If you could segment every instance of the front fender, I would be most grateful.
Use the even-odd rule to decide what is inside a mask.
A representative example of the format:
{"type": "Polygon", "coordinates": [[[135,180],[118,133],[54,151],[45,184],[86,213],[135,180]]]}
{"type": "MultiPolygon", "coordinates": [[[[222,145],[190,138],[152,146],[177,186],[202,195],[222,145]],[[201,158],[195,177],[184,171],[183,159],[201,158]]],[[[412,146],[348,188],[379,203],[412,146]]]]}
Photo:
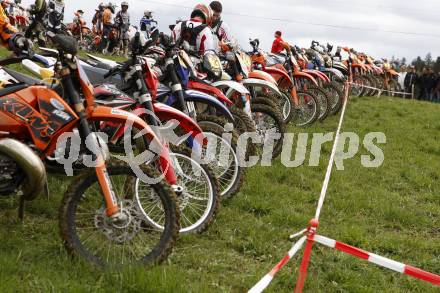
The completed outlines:
{"type": "Polygon", "coordinates": [[[344,79],[344,76],[342,72],[334,68],[327,68],[323,69],[324,74],[326,72],[330,72],[337,76],[338,78],[343,79],[344,79]]]}
{"type": "Polygon", "coordinates": [[[115,61],[104,58],[99,57],[91,54],[87,54],[88,57],[95,60],[96,61],[101,62],[105,64],[106,64],[112,68],[119,66],[120,65],[116,62],[115,61]]]}
{"type": "Polygon", "coordinates": [[[216,87],[211,84],[190,80],[188,84],[188,88],[206,93],[206,94],[210,94],[211,93],[217,97],[220,101],[228,105],[232,105],[233,103],[220,89],[216,87]]]}
{"type": "Polygon", "coordinates": [[[265,72],[269,73],[270,74],[273,76],[281,76],[279,77],[283,78],[289,82],[292,83],[292,81],[288,73],[280,69],[276,68],[267,67],[266,69],[265,67],[265,72]]]}
{"type": "Polygon", "coordinates": [[[319,86],[315,78],[310,74],[303,72],[296,72],[292,75],[294,75],[294,78],[304,78],[310,80],[315,86],[319,86]]]}
{"type": "Polygon", "coordinates": [[[120,109],[107,107],[103,106],[96,106],[89,114],[89,120],[96,121],[107,121],[117,123],[124,123],[124,127],[118,130],[118,131],[113,138],[118,139],[124,135],[125,131],[128,127],[127,122],[132,121],[134,127],[139,130],[144,130],[146,138],[149,142],[153,142],[162,149],[164,148],[158,137],[147,123],[139,117],[129,112],[120,109]]]}
{"type": "Polygon", "coordinates": [[[277,85],[277,83],[275,79],[268,73],[263,71],[258,70],[254,70],[250,72],[249,73],[248,78],[253,79],[260,79],[274,84],[277,85]]]}
{"type": "Polygon", "coordinates": [[[323,81],[325,82],[329,82],[330,80],[324,73],[317,70],[304,70],[304,72],[311,74],[316,77],[317,77],[323,81]]]}
{"type": "Polygon", "coordinates": [[[245,96],[250,94],[250,93],[246,87],[245,87],[241,84],[235,81],[229,80],[221,80],[213,83],[212,85],[217,88],[222,89],[227,89],[226,97],[230,98],[232,96],[233,92],[238,92],[240,95],[245,96]]]}
{"type": "Polygon", "coordinates": [[[153,103],[154,111],[158,118],[162,121],[177,120],[180,126],[195,139],[197,139],[199,144],[203,145],[204,134],[203,136],[203,131],[197,123],[190,117],[181,111],[162,103],[153,103]]]}
{"type": "Polygon", "coordinates": [[[282,95],[277,85],[272,83],[265,80],[250,78],[243,80],[243,85],[249,87],[256,87],[267,88],[273,92],[280,96],[282,96],[282,95]]]}
{"type": "Polygon", "coordinates": [[[234,122],[234,118],[232,114],[229,109],[216,98],[210,95],[206,94],[205,93],[193,90],[186,90],[185,93],[185,100],[189,102],[198,102],[206,104],[213,107],[227,117],[228,121],[233,122],[234,122]]]}
{"type": "Polygon", "coordinates": [[[344,64],[339,62],[336,62],[333,64],[333,68],[338,70],[342,72],[344,75],[348,75],[348,69],[344,64]]]}

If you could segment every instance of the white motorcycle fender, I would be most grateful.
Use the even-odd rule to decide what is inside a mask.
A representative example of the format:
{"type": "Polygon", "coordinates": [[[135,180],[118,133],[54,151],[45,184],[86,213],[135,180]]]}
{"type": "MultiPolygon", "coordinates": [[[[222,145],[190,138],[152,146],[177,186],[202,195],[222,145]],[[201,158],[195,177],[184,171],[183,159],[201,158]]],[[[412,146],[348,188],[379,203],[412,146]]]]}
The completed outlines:
{"type": "Polygon", "coordinates": [[[91,54],[87,54],[88,57],[95,60],[96,61],[104,63],[108,65],[112,68],[119,66],[120,65],[116,62],[108,59],[98,57],[91,54]]]}
{"type": "Polygon", "coordinates": [[[275,85],[271,83],[264,80],[251,78],[249,79],[244,79],[243,81],[243,85],[247,87],[256,87],[267,88],[271,91],[275,93],[280,96],[282,96],[282,95],[278,87],[275,85]]]}
{"type": "Polygon", "coordinates": [[[235,91],[239,93],[243,96],[251,94],[250,93],[246,87],[239,83],[234,81],[228,80],[220,80],[222,81],[217,81],[211,84],[213,86],[220,89],[227,89],[226,95],[229,99],[235,91]]]}

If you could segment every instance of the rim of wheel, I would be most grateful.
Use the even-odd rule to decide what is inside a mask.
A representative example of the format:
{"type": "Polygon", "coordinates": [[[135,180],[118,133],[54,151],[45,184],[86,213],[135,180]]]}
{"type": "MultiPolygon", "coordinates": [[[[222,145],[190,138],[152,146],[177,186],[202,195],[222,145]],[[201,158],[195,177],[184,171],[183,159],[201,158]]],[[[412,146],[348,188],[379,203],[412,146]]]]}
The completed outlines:
{"type": "Polygon", "coordinates": [[[313,120],[315,116],[318,109],[315,99],[311,98],[306,101],[306,97],[309,95],[305,93],[298,93],[299,107],[300,111],[297,125],[300,126],[304,126],[310,124],[313,120]]]}
{"type": "Polygon", "coordinates": [[[98,259],[110,265],[122,265],[130,263],[135,263],[142,260],[146,256],[146,252],[152,253],[157,246],[162,237],[163,227],[166,217],[162,202],[153,187],[149,186],[151,192],[155,194],[158,203],[161,207],[157,212],[162,214],[161,216],[163,224],[162,229],[158,229],[147,222],[140,212],[138,203],[134,197],[131,199],[124,198],[132,189],[136,177],[133,174],[130,178],[125,174],[110,175],[109,179],[115,192],[118,197],[118,204],[120,209],[120,213],[124,215],[120,220],[115,220],[107,216],[105,206],[102,200],[101,189],[98,181],[87,187],[81,196],[81,201],[79,201],[75,208],[75,232],[80,242],[83,249],[98,259]],[[127,181],[127,178],[132,180],[127,181]]]}
{"type": "MultiPolygon", "coordinates": [[[[252,115],[255,122],[257,133],[260,138],[259,148],[262,153],[263,149],[263,148],[266,144],[265,138],[266,136],[266,132],[272,129],[276,129],[276,133],[280,133],[280,130],[277,125],[276,120],[269,115],[265,113],[259,112],[253,112],[252,115]]],[[[274,144],[274,148],[275,146],[277,144],[274,144]]]]}
{"type": "MultiPolygon", "coordinates": [[[[177,184],[183,188],[183,192],[177,195],[181,217],[181,233],[189,232],[195,229],[204,223],[209,216],[214,203],[214,191],[209,176],[199,163],[193,159],[182,154],[170,152],[170,158],[174,167],[177,179],[177,184]]],[[[142,206],[142,199],[148,200],[150,196],[147,194],[144,196],[140,196],[141,188],[144,183],[137,178],[135,188],[135,195],[139,205],[142,206]]],[[[150,224],[160,229],[164,227],[154,219],[151,218],[150,214],[154,209],[154,205],[152,210],[146,210],[141,207],[141,213],[150,224]]]]}
{"type": "Polygon", "coordinates": [[[284,121],[286,121],[290,115],[292,110],[292,104],[289,96],[288,96],[284,93],[282,93],[282,98],[281,103],[282,107],[282,112],[284,121]]]}
{"type": "Polygon", "coordinates": [[[219,183],[220,193],[222,195],[224,195],[232,189],[238,177],[239,169],[239,161],[236,152],[228,141],[222,137],[220,137],[214,133],[208,132],[203,132],[206,137],[213,136],[217,141],[220,140],[220,144],[216,143],[217,148],[215,158],[214,157],[215,162],[211,160],[208,165],[213,171],[219,183]],[[226,155],[228,157],[226,160],[226,155]]]}

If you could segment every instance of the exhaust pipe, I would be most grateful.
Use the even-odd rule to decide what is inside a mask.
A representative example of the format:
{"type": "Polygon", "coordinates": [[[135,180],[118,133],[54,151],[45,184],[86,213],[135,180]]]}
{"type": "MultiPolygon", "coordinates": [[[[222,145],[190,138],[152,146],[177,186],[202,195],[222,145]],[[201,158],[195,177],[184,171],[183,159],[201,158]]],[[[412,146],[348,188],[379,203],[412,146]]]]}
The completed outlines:
{"type": "Polygon", "coordinates": [[[33,200],[41,193],[47,190],[46,188],[47,178],[45,167],[43,162],[31,148],[17,140],[9,138],[0,139],[0,152],[8,156],[14,160],[27,176],[22,184],[23,199],[27,200],[33,200]]]}

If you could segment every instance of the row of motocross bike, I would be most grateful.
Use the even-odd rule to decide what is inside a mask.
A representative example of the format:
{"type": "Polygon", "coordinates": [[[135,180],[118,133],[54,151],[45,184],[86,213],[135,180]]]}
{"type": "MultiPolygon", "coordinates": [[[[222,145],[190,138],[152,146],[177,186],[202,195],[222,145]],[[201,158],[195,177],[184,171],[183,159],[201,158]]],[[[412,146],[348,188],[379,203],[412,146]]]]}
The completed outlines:
{"type": "MultiPolygon", "coordinates": [[[[80,50],[102,52],[101,44],[102,40],[101,34],[89,28],[83,16],[84,12],[80,10],[74,13],[74,17],[72,23],[63,24],[65,5],[63,0],[50,0],[48,1],[40,1],[41,5],[31,5],[30,9],[25,9],[20,5],[12,3],[10,4],[13,8],[9,14],[10,22],[18,27],[20,31],[26,32],[26,37],[36,40],[40,46],[44,46],[51,45],[51,39],[46,36],[47,32],[72,36],[77,39],[80,50]]],[[[113,27],[110,32],[109,37],[109,46],[108,51],[118,53],[118,47],[120,44],[120,38],[121,32],[117,27],[113,27]]],[[[129,32],[134,33],[136,29],[131,26],[129,32]]]]}
{"type": "Polygon", "coordinates": [[[39,54],[28,54],[0,61],[2,80],[8,80],[0,92],[0,195],[19,195],[19,215],[23,217],[25,203],[48,191],[47,172],[74,175],[60,206],[59,223],[62,240],[69,252],[101,266],[116,266],[133,263],[154,264],[165,260],[174,247],[179,233],[203,233],[212,224],[219,210],[221,201],[232,197],[238,193],[246,177],[245,163],[252,157],[269,156],[273,159],[280,155],[287,124],[304,127],[338,113],[343,105],[343,90],[349,71],[353,71],[354,95],[366,94],[364,85],[375,85],[389,74],[364,55],[345,48],[352,61],[342,60],[340,47],[332,54],[332,47],[313,42],[311,48],[306,50],[291,46],[285,54],[272,55],[261,50],[258,39],[250,40],[251,50],[247,52],[229,44],[223,44],[221,54],[207,52],[202,58],[194,55],[185,41],[173,42],[168,35],[155,30],[148,35],[137,32],[131,42],[131,58],[123,64],[89,54],[86,58],[78,56],[78,41],[70,36],[48,33],[53,49],[40,47],[39,54]],[[37,79],[5,67],[19,62],[27,69],[41,78],[37,79]]]}

